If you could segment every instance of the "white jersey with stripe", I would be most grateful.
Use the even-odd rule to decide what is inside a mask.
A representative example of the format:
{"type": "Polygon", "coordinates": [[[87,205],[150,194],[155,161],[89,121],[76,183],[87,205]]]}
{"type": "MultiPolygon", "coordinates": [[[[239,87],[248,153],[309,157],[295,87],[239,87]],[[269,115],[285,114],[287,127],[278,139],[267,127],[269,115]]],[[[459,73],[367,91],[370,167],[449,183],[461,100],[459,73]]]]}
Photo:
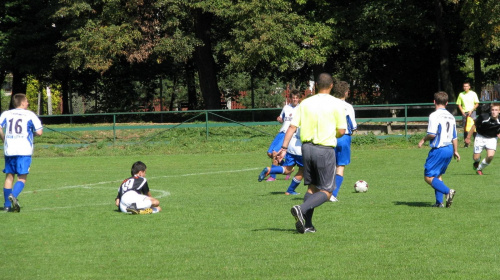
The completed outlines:
{"type": "Polygon", "coordinates": [[[283,121],[282,126],[280,129],[280,132],[282,132],[286,133],[287,130],[290,125],[293,118],[294,112],[295,114],[295,109],[297,106],[294,107],[289,104],[284,106],[282,110],[280,115],[283,121]]]}
{"type": "Polygon", "coordinates": [[[297,128],[288,145],[287,153],[294,154],[292,155],[297,155],[301,156],[302,154],[301,149],[302,143],[300,139],[300,128],[297,128]]]}
{"type": "Polygon", "coordinates": [[[352,135],[354,130],[357,130],[357,124],[355,120],[355,112],[353,106],[345,101],[346,100],[342,100],[345,107],[346,116],[347,124],[347,129],[345,133],[345,134],[350,135],[352,135]]]}
{"type": "Polygon", "coordinates": [[[34,132],[35,132],[43,128],[40,119],[31,111],[23,109],[14,109],[3,112],[0,116],[0,124],[2,128],[5,128],[4,153],[5,156],[29,156],[33,154],[34,136],[34,132]]]}
{"type": "Polygon", "coordinates": [[[437,110],[430,114],[428,127],[427,134],[436,135],[430,142],[430,148],[439,148],[447,146],[452,145],[452,141],[457,138],[456,122],[454,116],[449,112],[443,108],[437,110]]]}

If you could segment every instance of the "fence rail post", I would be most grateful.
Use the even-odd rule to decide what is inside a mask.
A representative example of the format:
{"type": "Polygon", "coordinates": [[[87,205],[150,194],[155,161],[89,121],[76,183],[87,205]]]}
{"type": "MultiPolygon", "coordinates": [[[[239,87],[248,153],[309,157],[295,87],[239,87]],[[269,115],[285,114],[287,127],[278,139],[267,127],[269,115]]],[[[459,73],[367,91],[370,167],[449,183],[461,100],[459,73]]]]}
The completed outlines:
{"type": "Polygon", "coordinates": [[[206,130],[206,140],[208,140],[209,136],[209,126],[208,111],[205,110],[205,114],[206,130]]]}

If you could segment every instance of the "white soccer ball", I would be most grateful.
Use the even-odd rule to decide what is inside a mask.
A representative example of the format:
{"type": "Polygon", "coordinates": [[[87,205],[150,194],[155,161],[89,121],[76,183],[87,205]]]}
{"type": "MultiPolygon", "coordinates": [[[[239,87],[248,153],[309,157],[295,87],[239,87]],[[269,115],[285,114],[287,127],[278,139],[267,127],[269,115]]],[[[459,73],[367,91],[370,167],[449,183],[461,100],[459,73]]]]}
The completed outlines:
{"type": "Polygon", "coordinates": [[[367,182],[362,180],[358,180],[354,185],[354,188],[355,192],[359,193],[363,193],[368,191],[368,187],[369,187],[367,182]]]}

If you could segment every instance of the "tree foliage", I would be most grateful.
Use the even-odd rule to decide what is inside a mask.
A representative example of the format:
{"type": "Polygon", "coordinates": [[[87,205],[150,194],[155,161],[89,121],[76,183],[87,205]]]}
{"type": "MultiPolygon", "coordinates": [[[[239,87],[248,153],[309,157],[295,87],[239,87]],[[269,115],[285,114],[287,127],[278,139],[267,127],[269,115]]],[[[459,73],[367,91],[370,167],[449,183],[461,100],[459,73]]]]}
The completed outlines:
{"type": "MultiPolygon", "coordinates": [[[[475,57],[489,67],[491,73],[497,71],[500,43],[500,2],[493,0],[437,0],[431,1],[369,0],[270,0],[266,1],[246,0],[239,1],[217,0],[5,0],[0,7],[0,73],[12,72],[16,81],[21,77],[32,75],[43,84],[60,84],[65,108],[74,94],[96,102],[92,109],[98,112],[129,110],[152,103],[158,98],[160,81],[166,86],[164,99],[170,104],[187,102],[191,108],[220,108],[221,93],[251,91],[254,85],[255,106],[275,106],[274,90],[287,84],[302,84],[324,70],[340,79],[349,81],[353,90],[371,94],[374,88],[380,88],[382,102],[425,102],[431,100],[433,92],[443,88],[454,96],[454,86],[458,88],[465,75],[461,70],[464,57],[475,57]],[[167,87],[186,89],[189,93],[175,94],[176,90],[167,87]]],[[[475,80],[481,81],[479,73],[474,73],[475,80]]]]}

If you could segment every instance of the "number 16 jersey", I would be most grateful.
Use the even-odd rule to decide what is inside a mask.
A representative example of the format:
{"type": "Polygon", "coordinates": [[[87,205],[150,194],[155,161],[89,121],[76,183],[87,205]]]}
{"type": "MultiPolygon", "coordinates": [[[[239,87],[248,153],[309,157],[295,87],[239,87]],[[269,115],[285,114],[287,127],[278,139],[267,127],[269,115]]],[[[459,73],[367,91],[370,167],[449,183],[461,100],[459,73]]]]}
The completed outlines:
{"type": "Polygon", "coordinates": [[[3,112],[0,116],[0,127],[5,128],[4,151],[4,156],[31,156],[33,152],[34,136],[34,132],[43,128],[40,119],[31,111],[23,109],[14,109],[3,112]]]}

